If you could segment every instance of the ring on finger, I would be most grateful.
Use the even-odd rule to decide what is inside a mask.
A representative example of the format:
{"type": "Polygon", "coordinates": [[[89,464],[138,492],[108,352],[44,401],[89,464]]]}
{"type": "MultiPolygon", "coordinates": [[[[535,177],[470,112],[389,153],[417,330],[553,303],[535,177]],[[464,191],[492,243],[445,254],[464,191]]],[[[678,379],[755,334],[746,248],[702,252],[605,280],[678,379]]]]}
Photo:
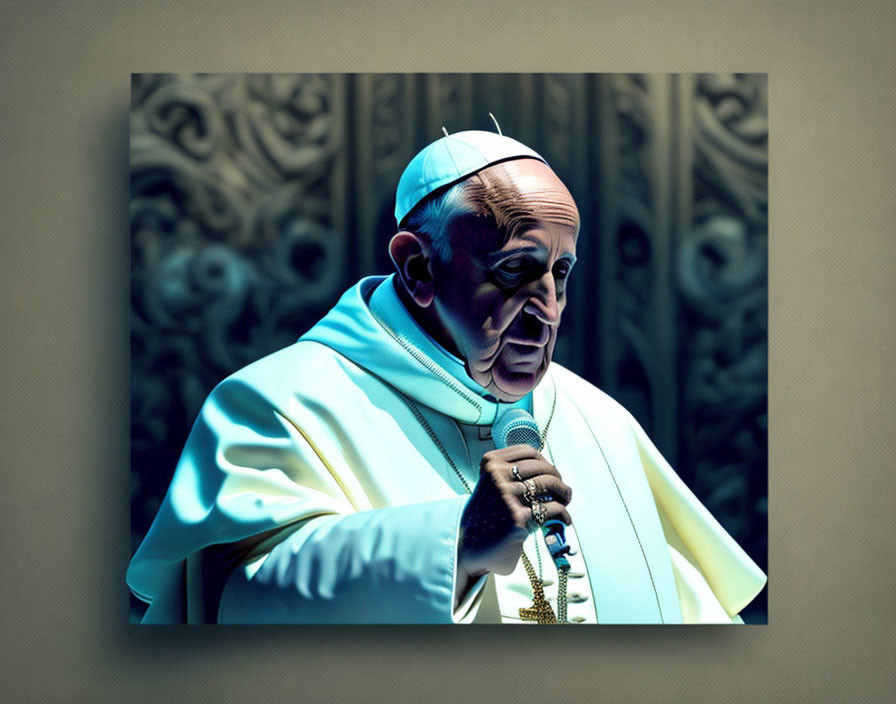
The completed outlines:
{"type": "Polygon", "coordinates": [[[516,464],[512,466],[511,471],[514,480],[519,482],[523,481],[522,478],[519,473],[518,466],[516,464]]]}
{"type": "Polygon", "coordinates": [[[540,526],[544,524],[547,514],[546,510],[541,502],[537,501],[532,504],[532,517],[540,526]]]}
{"type": "Polygon", "coordinates": [[[525,480],[523,483],[525,488],[523,495],[523,499],[527,504],[531,505],[536,501],[538,492],[537,486],[534,480],[530,478],[525,480]]]}

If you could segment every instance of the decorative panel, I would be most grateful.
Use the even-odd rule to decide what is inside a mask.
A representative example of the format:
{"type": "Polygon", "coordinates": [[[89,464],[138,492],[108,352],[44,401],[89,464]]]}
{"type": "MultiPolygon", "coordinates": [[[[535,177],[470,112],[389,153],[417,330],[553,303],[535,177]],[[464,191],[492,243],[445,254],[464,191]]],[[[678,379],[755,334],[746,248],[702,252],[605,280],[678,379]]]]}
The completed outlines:
{"type": "Polygon", "coordinates": [[[682,459],[692,472],[687,479],[715,516],[756,555],[765,556],[767,500],[767,167],[768,161],[767,84],[765,75],[714,75],[697,76],[689,104],[693,126],[693,213],[679,250],[678,271],[682,317],[681,373],[683,390],[680,423],[682,459]]]}
{"type": "MultiPolygon", "coordinates": [[[[658,118],[668,116],[658,114],[656,81],[641,75],[603,76],[600,84],[601,136],[600,162],[602,191],[595,196],[600,204],[600,283],[595,295],[601,299],[599,308],[600,372],[601,385],[629,409],[652,436],[659,426],[654,422],[662,380],[658,378],[654,312],[658,302],[656,282],[665,274],[664,263],[657,255],[669,233],[661,227],[662,169],[656,157],[665,144],[659,144],[658,118]]],[[[660,449],[668,455],[672,448],[661,442],[660,449]]]]}
{"type": "Polygon", "coordinates": [[[355,256],[358,276],[376,273],[389,273],[392,269],[387,250],[389,241],[396,231],[394,215],[394,193],[399,178],[408,161],[419,148],[415,138],[416,125],[419,120],[419,111],[415,97],[418,93],[418,77],[413,75],[383,74],[363,74],[357,77],[354,120],[355,132],[353,141],[357,166],[353,185],[357,194],[356,209],[359,218],[357,225],[359,238],[355,256]]]}
{"type": "Polygon", "coordinates": [[[132,336],[132,403],[133,523],[135,530],[145,530],[163,494],[182,445],[205,396],[216,383],[235,370],[290,343],[328,308],[345,283],[345,176],[344,135],[345,79],[340,76],[300,75],[280,76],[134,75],[132,87],[131,138],[132,336]]]}

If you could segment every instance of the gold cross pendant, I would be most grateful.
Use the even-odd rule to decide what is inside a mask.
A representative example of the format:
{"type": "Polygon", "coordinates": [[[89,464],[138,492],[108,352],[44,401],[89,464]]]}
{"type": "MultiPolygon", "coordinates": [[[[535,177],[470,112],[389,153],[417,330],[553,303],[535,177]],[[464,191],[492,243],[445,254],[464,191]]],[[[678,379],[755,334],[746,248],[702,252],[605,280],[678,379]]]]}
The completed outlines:
{"type": "Polygon", "coordinates": [[[557,623],[556,617],[549,603],[544,599],[543,595],[537,594],[536,593],[532,607],[519,609],[520,619],[528,621],[536,621],[540,624],[553,624],[557,623]]]}

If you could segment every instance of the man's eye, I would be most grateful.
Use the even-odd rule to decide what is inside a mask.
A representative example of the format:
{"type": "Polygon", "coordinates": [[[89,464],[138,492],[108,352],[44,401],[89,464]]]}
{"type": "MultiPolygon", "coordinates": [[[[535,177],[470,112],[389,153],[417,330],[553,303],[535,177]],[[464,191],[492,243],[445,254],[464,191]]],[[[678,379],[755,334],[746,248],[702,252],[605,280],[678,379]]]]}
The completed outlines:
{"type": "Polygon", "coordinates": [[[512,259],[514,260],[509,260],[501,264],[500,269],[502,272],[513,275],[521,273],[526,270],[527,266],[525,260],[519,259],[512,259]]]}
{"type": "Polygon", "coordinates": [[[519,284],[525,277],[530,267],[526,259],[517,258],[502,262],[499,266],[494,269],[493,274],[496,280],[503,286],[514,286],[519,284]]]}
{"type": "Polygon", "coordinates": [[[556,263],[553,269],[553,273],[556,279],[560,280],[565,279],[568,277],[571,271],[572,267],[570,263],[563,261],[556,263]]]}

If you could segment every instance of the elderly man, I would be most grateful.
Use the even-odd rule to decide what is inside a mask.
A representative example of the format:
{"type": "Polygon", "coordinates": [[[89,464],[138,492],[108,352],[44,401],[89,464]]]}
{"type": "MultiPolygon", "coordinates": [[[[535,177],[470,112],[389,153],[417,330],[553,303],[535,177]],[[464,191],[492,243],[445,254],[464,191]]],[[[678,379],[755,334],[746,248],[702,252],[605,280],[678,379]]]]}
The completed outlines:
{"type": "Polygon", "coordinates": [[[414,157],[399,182],[395,205],[399,231],[389,243],[396,274],[363,279],[300,341],[229,376],[211,393],[196,421],[159,514],[128,569],[132,591],[150,604],[143,622],[368,623],[536,622],[625,623],[739,622],[738,612],[760,592],[766,577],[680,481],[629,413],[593,386],[551,361],[576,250],[578,211],[568,190],[536,151],[499,134],[469,130],[439,139],[414,157]],[[518,418],[530,437],[523,445],[496,428],[518,418]]]}

